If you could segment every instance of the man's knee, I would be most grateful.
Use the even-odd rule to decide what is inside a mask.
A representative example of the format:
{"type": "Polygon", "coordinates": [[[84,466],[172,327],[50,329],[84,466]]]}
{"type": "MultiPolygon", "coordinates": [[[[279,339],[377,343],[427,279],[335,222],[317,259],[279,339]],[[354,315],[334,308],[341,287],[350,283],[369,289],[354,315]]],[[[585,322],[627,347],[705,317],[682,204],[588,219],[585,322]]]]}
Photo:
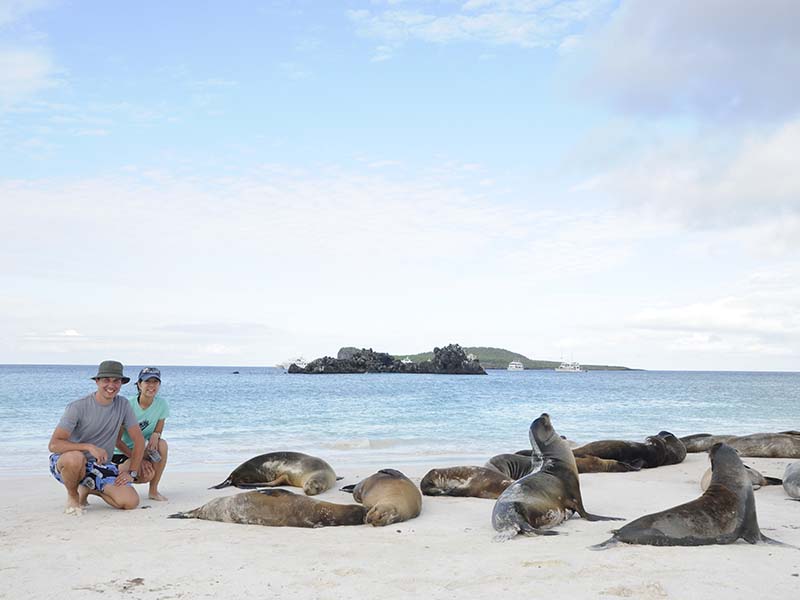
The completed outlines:
{"type": "Polygon", "coordinates": [[[123,510],[128,510],[136,508],[139,503],[139,496],[132,486],[124,486],[114,487],[110,485],[105,488],[104,493],[110,497],[113,502],[112,505],[123,510]]]}
{"type": "Polygon", "coordinates": [[[58,459],[57,466],[59,472],[83,472],[86,464],[86,458],[82,451],[69,451],[62,454],[58,459]]]}

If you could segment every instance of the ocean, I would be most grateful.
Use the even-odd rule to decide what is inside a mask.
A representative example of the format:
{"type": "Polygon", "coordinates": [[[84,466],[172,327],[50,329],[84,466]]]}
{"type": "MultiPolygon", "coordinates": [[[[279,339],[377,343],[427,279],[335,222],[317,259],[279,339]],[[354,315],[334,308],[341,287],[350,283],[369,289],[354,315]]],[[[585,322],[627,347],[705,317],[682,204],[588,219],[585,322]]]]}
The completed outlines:
{"type": "MultiPolygon", "coordinates": [[[[171,411],[163,436],[170,443],[169,470],[219,471],[222,476],[232,467],[257,454],[280,450],[293,450],[321,456],[334,466],[348,464],[380,468],[412,463],[429,465],[482,464],[494,454],[529,448],[528,427],[541,412],[549,412],[557,432],[579,443],[605,438],[639,440],[665,429],[679,436],[698,432],[742,434],[800,428],[800,372],[757,372],[593,371],[585,373],[557,373],[553,371],[489,371],[487,376],[408,375],[396,374],[329,375],[290,375],[277,368],[234,368],[161,366],[163,381],[161,393],[169,402],[171,411]]],[[[0,365],[0,478],[47,471],[47,443],[67,403],[93,391],[96,365],[0,365]]],[[[134,382],[122,386],[122,395],[134,395],[134,382]]],[[[141,366],[126,366],[125,373],[134,378],[141,366]]]]}

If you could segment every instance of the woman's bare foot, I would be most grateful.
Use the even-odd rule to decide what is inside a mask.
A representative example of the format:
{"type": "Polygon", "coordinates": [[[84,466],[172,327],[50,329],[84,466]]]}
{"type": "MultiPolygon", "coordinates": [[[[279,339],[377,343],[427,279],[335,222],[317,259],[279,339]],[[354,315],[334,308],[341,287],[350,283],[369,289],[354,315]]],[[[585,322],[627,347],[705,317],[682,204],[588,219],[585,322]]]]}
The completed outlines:
{"type": "Polygon", "coordinates": [[[68,503],[63,512],[68,515],[81,516],[83,513],[83,509],[79,506],[73,505],[70,503],[68,503]]]}
{"type": "Polygon", "coordinates": [[[168,498],[164,496],[156,490],[156,491],[151,490],[148,495],[149,499],[157,501],[168,501],[168,498]]]}

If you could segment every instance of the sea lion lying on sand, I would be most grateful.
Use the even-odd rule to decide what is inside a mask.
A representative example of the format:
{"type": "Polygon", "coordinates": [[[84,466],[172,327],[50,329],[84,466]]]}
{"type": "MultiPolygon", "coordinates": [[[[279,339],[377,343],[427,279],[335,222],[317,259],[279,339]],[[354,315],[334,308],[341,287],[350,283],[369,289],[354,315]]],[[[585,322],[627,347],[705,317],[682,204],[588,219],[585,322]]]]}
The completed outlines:
{"type": "MultiPolygon", "coordinates": [[[[762,487],[772,485],[782,485],[783,481],[779,478],[769,477],[765,476],[755,469],[745,464],[744,466],[750,479],[754,490],[758,490],[762,487]]],[[[703,491],[707,490],[711,482],[712,474],[712,469],[709,467],[705,472],[701,479],[700,486],[703,491]]]]}
{"type": "Polygon", "coordinates": [[[764,542],[785,545],[763,535],[758,527],[752,483],[736,451],[726,444],[715,444],[709,452],[712,468],[712,478],[709,487],[701,497],[692,501],[663,511],[638,518],[613,533],[612,538],[590,549],[603,549],[621,542],[629,544],[640,544],[660,546],[693,546],[717,544],[730,544],[741,538],[750,543],[764,542]]]}
{"type": "Polygon", "coordinates": [[[418,488],[402,473],[393,469],[383,469],[356,484],[341,488],[342,491],[352,492],[354,499],[364,505],[368,510],[365,517],[365,522],[374,526],[383,526],[417,517],[421,513],[422,497],[418,488]]]}
{"type": "Polygon", "coordinates": [[[726,443],[738,451],[740,456],[749,457],[776,458],[800,458],[800,432],[792,430],[776,433],[758,433],[741,436],[729,435],[695,434],[680,438],[688,452],[704,452],[716,443],[726,443]]]}
{"type": "Polygon", "coordinates": [[[171,514],[168,518],[191,518],[232,523],[315,528],[328,526],[351,525],[363,525],[367,510],[364,506],[353,504],[338,504],[322,501],[281,489],[263,489],[215,499],[193,510],[171,514]]]}
{"type": "MultiPolygon", "coordinates": [[[[601,458],[594,456],[587,456],[585,457],[575,457],[577,467],[580,474],[589,473],[618,472],[624,472],[639,471],[641,468],[642,461],[637,459],[630,464],[614,460],[601,458]]],[[[516,454],[526,456],[530,456],[533,451],[529,449],[517,451],[516,454]]],[[[534,456],[533,460],[538,460],[534,456]]]]}
{"type": "Polygon", "coordinates": [[[422,494],[430,496],[443,496],[472,497],[496,499],[510,485],[514,483],[514,479],[510,478],[493,468],[474,466],[457,466],[448,468],[430,469],[419,483],[422,494]]]}
{"type": "Polygon", "coordinates": [[[653,468],[663,465],[667,459],[669,452],[666,440],[657,435],[648,437],[644,443],[639,442],[616,440],[602,440],[588,443],[572,450],[576,458],[592,456],[605,459],[616,460],[627,464],[638,465],[645,468],[653,468]]]}
{"type": "Polygon", "coordinates": [[[272,452],[254,457],[238,466],[226,480],[208,489],[220,489],[231,486],[243,489],[280,486],[284,485],[302,487],[307,495],[315,495],[325,491],[333,486],[337,478],[331,466],[320,458],[297,452],[272,452]]]}
{"type": "Polygon", "coordinates": [[[541,465],[541,457],[535,456],[531,456],[531,450],[527,450],[528,454],[524,455],[519,453],[511,454],[507,453],[495,455],[486,462],[485,466],[496,470],[508,478],[513,480],[517,480],[539,469],[541,465]]]}
{"type": "Polygon", "coordinates": [[[588,513],[583,506],[576,462],[569,445],[554,431],[549,415],[544,413],[531,424],[529,435],[535,454],[542,457],[542,465],[540,469],[511,484],[499,497],[492,511],[492,525],[498,533],[495,539],[501,541],[509,540],[519,533],[526,534],[554,535],[558,532],[548,530],[576,513],[588,520],[617,520],[613,517],[604,517],[588,513]]]}
{"type": "Polygon", "coordinates": [[[783,483],[784,489],[791,499],[800,500],[800,461],[788,464],[784,472],[783,483]]]}

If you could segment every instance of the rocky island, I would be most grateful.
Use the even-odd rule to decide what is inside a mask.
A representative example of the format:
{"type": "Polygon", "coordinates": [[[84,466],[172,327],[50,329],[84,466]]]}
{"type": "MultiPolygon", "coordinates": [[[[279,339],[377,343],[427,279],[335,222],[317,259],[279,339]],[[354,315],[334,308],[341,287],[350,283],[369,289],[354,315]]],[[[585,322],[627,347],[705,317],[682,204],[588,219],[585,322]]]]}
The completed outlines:
{"type": "Polygon", "coordinates": [[[402,360],[387,353],[376,352],[371,349],[341,348],[336,358],[326,357],[315,359],[302,368],[295,364],[289,366],[288,373],[293,374],[303,373],[308,374],[378,373],[455,374],[464,375],[487,374],[477,358],[469,357],[458,344],[451,344],[442,348],[434,348],[432,358],[417,362],[402,360]]]}

